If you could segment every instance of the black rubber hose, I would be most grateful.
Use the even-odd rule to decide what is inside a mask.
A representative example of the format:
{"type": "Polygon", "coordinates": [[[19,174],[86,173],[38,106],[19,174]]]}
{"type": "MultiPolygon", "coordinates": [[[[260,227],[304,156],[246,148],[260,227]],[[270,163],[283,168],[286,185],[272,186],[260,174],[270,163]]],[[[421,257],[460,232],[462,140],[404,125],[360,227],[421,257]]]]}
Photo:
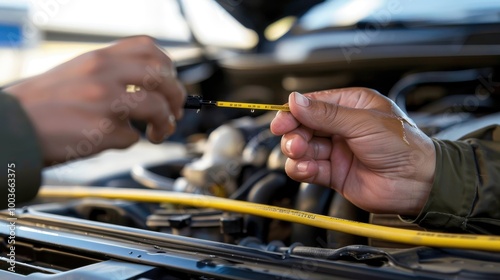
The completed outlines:
{"type": "Polygon", "coordinates": [[[263,178],[271,173],[272,172],[267,169],[262,169],[257,171],[246,180],[243,183],[229,198],[231,199],[238,200],[247,200],[246,198],[248,194],[251,190],[254,185],[263,178]]]}
{"type": "MultiPolygon", "coordinates": [[[[273,171],[266,175],[254,185],[248,195],[248,201],[251,202],[272,205],[274,199],[277,199],[285,197],[290,197],[294,195],[297,189],[288,184],[289,180],[287,176],[283,172],[273,171]]],[[[254,236],[264,241],[267,241],[269,232],[271,219],[256,216],[248,215],[245,222],[245,227],[249,236],[254,236]]]]}
{"type": "MultiPolygon", "coordinates": [[[[326,215],[328,211],[332,198],[335,192],[330,188],[313,184],[302,184],[299,189],[294,209],[313,213],[326,215]]],[[[326,231],[322,229],[301,224],[296,223],[292,225],[291,242],[299,242],[306,246],[325,246],[326,242],[326,231]]]]}
{"type": "Polygon", "coordinates": [[[445,71],[427,72],[411,74],[398,81],[392,88],[388,94],[388,97],[393,100],[400,109],[405,113],[407,113],[406,104],[406,97],[417,85],[431,83],[441,83],[464,82],[477,80],[484,75],[485,69],[467,69],[469,70],[445,71]]]}
{"type": "MultiPolygon", "coordinates": [[[[330,216],[345,219],[367,223],[369,220],[370,214],[367,212],[357,207],[342,196],[340,195],[335,195],[328,214],[330,216]]],[[[327,244],[328,248],[338,248],[348,246],[354,244],[368,244],[368,239],[364,237],[336,231],[327,231],[327,244]]]]}

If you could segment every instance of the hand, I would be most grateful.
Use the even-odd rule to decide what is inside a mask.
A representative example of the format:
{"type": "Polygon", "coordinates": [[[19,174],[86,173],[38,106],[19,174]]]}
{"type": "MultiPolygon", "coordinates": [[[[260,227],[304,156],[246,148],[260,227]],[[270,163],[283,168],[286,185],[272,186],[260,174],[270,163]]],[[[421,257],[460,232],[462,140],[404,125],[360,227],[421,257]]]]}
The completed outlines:
{"type": "Polygon", "coordinates": [[[25,80],[13,86],[6,88],[5,92],[9,93],[17,98],[31,119],[39,138],[46,163],[51,164],[79,157],[88,156],[110,148],[125,148],[137,141],[141,135],[129,124],[132,119],[148,122],[147,137],[151,142],[158,143],[173,132],[175,128],[175,120],[182,117],[182,109],[185,97],[185,91],[175,77],[176,71],[170,58],[156,46],[152,38],[145,36],[139,36],[121,40],[107,47],[84,54],[69,61],[42,74],[25,80]],[[126,92],[127,85],[137,85],[137,92],[126,92]]]}
{"type": "Polygon", "coordinates": [[[405,215],[417,215],[427,201],[433,181],[435,165],[435,150],[431,139],[421,132],[391,100],[372,90],[361,88],[342,89],[322,91],[304,95],[297,93],[292,93],[289,98],[290,112],[279,112],[271,124],[271,131],[277,135],[282,135],[281,147],[284,154],[288,157],[285,168],[288,175],[294,180],[328,186],[334,189],[360,208],[373,213],[391,213],[405,215]]]}

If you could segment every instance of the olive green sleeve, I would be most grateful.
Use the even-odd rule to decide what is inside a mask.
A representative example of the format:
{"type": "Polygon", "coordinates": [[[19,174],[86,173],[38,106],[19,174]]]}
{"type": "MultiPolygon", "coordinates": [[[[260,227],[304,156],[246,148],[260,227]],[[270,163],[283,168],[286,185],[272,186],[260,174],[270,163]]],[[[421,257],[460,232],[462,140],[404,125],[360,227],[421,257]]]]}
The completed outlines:
{"type": "Polygon", "coordinates": [[[500,234],[500,126],[491,126],[468,135],[465,140],[455,141],[449,141],[433,139],[436,151],[436,168],[434,181],[428,201],[414,222],[425,228],[441,230],[452,232],[465,232],[489,234],[500,234]]]}
{"type": "Polygon", "coordinates": [[[0,91],[0,125],[1,129],[0,144],[0,209],[19,205],[30,200],[36,196],[41,182],[41,170],[43,163],[41,151],[34,128],[29,118],[17,100],[13,96],[4,93],[0,91]]]}

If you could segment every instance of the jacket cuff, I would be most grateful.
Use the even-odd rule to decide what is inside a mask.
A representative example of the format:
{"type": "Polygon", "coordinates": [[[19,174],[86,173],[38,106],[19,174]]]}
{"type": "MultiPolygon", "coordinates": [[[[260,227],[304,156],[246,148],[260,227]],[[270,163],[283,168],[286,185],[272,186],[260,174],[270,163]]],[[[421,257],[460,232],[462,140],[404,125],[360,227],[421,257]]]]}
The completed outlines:
{"type": "Polygon", "coordinates": [[[416,223],[420,226],[429,229],[441,229],[445,228],[449,230],[466,230],[467,224],[467,217],[471,214],[477,195],[478,179],[473,150],[469,143],[457,141],[450,141],[433,139],[436,152],[436,164],[435,177],[429,198],[419,215],[414,220],[407,217],[402,217],[404,221],[416,223]]]}
{"type": "Polygon", "coordinates": [[[15,206],[32,199],[36,196],[41,182],[41,171],[43,164],[41,148],[34,128],[28,116],[16,98],[0,91],[0,124],[2,124],[2,137],[0,137],[0,178],[0,209],[8,208],[8,202],[15,202],[15,206]],[[14,193],[15,196],[10,195],[14,193]]]}

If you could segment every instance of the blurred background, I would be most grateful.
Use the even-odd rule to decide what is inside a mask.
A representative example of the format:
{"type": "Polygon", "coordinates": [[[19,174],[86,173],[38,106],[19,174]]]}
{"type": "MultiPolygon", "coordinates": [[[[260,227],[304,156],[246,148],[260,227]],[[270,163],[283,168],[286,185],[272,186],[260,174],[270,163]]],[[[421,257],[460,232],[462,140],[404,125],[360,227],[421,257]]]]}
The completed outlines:
{"type": "MultiPolygon", "coordinates": [[[[397,81],[410,71],[470,68],[478,66],[492,66],[498,61],[496,49],[500,36],[496,29],[499,20],[500,2],[492,0],[469,1],[347,0],[316,0],[312,1],[282,0],[277,1],[213,0],[108,0],[104,1],[90,0],[0,0],[0,85],[42,72],[81,53],[103,46],[121,37],[144,34],[155,37],[179,66],[200,66],[200,62],[216,61],[215,66],[206,64],[182,76],[188,86],[207,80],[220,69],[224,75],[224,84],[232,86],[233,93],[243,85],[258,86],[273,93],[264,92],[251,88],[252,96],[269,101],[283,101],[283,94],[294,90],[305,91],[353,85],[374,87],[387,93],[397,81]],[[383,69],[384,78],[374,78],[383,69]],[[485,59],[488,65],[481,65],[485,59]]],[[[236,94],[234,98],[242,98],[241,94],[236,94]]],[[[226,97],[232,93],[220,93],[226,97]]]]}
{"type": "Polygon", "coordinates": [[[456,70],[497,66],[498,56],[500,2],[492,0],[466,1],[352,0],[317,0],[309,1],[287,0],[270,1],[220,0],[108,0],[104,1],[90,0],[0,0],[0,85],[42,72],[81,53],[104,46],[121,37],[142,34],[154,36],[177,63],[183,80],[187,86],[199,85],[203,82],[220,85],[205,92],[196,87],[193,92],[209,96],[230,98],[234,100],[249,99],[265,102],[284,102],[290,90],[307,91],[355,85],[373,87],[387,94],[400,79],[409,73],[436,70],[456,70]]]}

